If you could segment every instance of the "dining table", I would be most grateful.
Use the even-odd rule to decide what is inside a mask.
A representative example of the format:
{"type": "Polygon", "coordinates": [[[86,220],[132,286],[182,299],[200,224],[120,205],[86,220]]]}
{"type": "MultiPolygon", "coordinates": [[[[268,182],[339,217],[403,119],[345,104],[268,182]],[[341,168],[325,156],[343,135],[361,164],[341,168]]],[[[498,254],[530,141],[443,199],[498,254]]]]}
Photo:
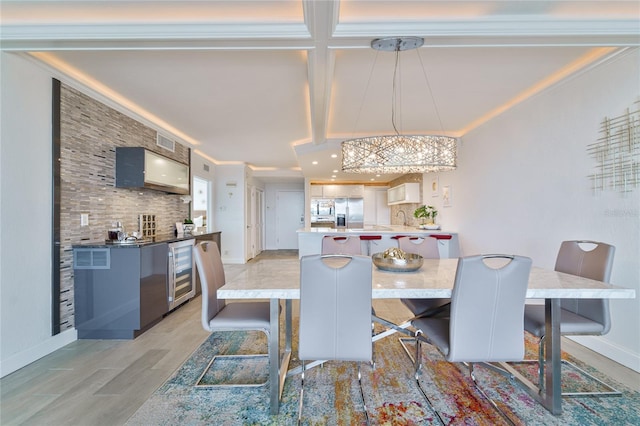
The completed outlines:
{"type": "MultiPolygon", "coordinates": [[[[292,322],[292,301],[300,298],[300,259],[285,258],[250,261],[242,272],[228,280],[217,292],[218,299],[270,299],[271,328],[268,344],[270,358],[269,362],[270,414],[277,414],[291,356],[292,322]],[[284,343],[281,347],[280,314],[284,315],[284,343]],[[280,306],[284,302],[284,311],[280,306]]],[[[586,298],[631,299],[636,297],[636,290],[534,266],[531,270],[526,297],[528,299],[544,300],[546,316],[545,361],[545,387],[541,392],[536,386],[512,369],[510,371],[528,393],[554,415],[562,414],[560,304],[563,298],[586,298]]],[[[417,270],[410,272],[386,271],[372,265],[372,299],[428,298],[451,298],[456,272],[458,259],[424,259],[423,265],[417,270]]],[[[388,331],[375,337],[380,338],[408,327],[410,322],[397,325],[382,320],[383,324],[388,325],[388,331]]]]}

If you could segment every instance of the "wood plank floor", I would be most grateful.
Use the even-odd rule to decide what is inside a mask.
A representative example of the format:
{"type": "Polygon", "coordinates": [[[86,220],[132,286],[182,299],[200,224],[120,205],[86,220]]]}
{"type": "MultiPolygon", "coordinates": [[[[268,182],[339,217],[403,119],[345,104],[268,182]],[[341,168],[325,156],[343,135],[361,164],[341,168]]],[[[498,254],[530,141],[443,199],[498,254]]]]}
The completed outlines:
{"type": "MultiPolygon", "coordinates": [[[[122,425],[172,374],[209,335],[200,325],[200,298],[198,297],[174,311],[153,328],[132,341],[114,340],[79,340],[5,377],[0,380],[0,425],[122,425]]],[[[569,340],[563,339],[563,348],[578,358],[592,365],[614,379],[640,392],[640,375],[612,361],[569,340]]],[[[408,312],[398,300],[377,300],[373,302],[379,316],[397,321],[410,317],[408,312]]],[[[260,258],[287,256],[298,256],[296,251],[268,251],[261,254],[260,258]]],[[[225,265],[227,280],[244,269],[244,265],[225,265]]]]}

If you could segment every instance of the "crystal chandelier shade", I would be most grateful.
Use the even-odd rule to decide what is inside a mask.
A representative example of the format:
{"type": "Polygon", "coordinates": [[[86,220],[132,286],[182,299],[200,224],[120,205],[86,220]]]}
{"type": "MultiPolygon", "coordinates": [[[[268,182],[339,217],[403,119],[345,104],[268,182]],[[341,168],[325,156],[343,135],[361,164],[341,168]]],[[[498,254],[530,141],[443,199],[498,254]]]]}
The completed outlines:
{"type": "MultiPolygon", "coordinates": [[[[396,110],[395,106],[396,94],[396,79],[398,64],[398,56],[400,51],[416,49],[423,45],[424,39],[416,37],[405,37],[403,38],[394,38],[374,39],[371,44],[373,49],[385,51],[394,51],[396,55],[396,62],[394,74],[393,89],[392,115],[391,120],[396,134],[349,139],[342,142],[342,171],[349,173],[390,174],[422,173],[454,170],[456,168],[457,146],[457,140],[452,137],[436,135],[401,135],[396,128],[396,110]]],[[[425,71],[425,79],[430,92],[431,91],[425,71]]],[[[438,111],[436,106],[439,121],[441,122],[438,111]]]]}
{"type": "Polygon", "coordinates": [[[359,173],[400,174],[434,172],[454,170],[456,166],[457,140],[446,136],[422,135],[387,135],[385,136],[376,136],[347,140],[342,143],[342,170],[346,172],[359,173]]]}

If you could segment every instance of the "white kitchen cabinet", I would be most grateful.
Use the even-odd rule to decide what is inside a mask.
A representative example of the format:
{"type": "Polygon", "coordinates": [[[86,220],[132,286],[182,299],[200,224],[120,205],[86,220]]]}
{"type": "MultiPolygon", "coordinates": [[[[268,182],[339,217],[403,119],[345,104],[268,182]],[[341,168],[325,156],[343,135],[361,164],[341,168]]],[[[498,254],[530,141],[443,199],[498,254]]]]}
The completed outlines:
{"type": "Polygon", "coordinates": [[[323,196],[323,189],[324,185],[310,185],[310,197],[317,198],[322,198],[323,196]]]}
{"type": "Polygon", "coordinates": [[[325,198],[335,198],[337,193],[337,189],[338,185],[322,185],[322,196],[325,198]]]}
{"type": "Polygon", "coordinates": [[[389,189],[388,188],[387,195],[387,201],[389,205],[399,204],[406,203],[421,203],[420,184],[418,183],[405,183],[389,189]]]}
{"type": "Polygon", "coordinates": [[[364,185],[310,185],[310,197],[335,198],[359,198],[364,196],[364,185]]]}
{"type": "Polygon", "coordinates": [[[364,197],[364,185],[343,185],[346,196],[352,198],[364,197]]]}

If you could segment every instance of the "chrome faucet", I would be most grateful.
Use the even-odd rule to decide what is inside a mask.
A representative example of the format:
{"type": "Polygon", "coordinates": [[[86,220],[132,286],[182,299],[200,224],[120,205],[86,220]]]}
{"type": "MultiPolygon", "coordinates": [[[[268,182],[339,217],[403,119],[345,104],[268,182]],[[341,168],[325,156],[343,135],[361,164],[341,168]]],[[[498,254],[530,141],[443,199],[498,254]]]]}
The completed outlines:
{"type": "Polygon", "coordinates": [[[403,215],[403,226],[407,226],[406,214],[403,210],[399,210],[396,215],[397,218],[400,213],[404,214],[403,215]]]}

